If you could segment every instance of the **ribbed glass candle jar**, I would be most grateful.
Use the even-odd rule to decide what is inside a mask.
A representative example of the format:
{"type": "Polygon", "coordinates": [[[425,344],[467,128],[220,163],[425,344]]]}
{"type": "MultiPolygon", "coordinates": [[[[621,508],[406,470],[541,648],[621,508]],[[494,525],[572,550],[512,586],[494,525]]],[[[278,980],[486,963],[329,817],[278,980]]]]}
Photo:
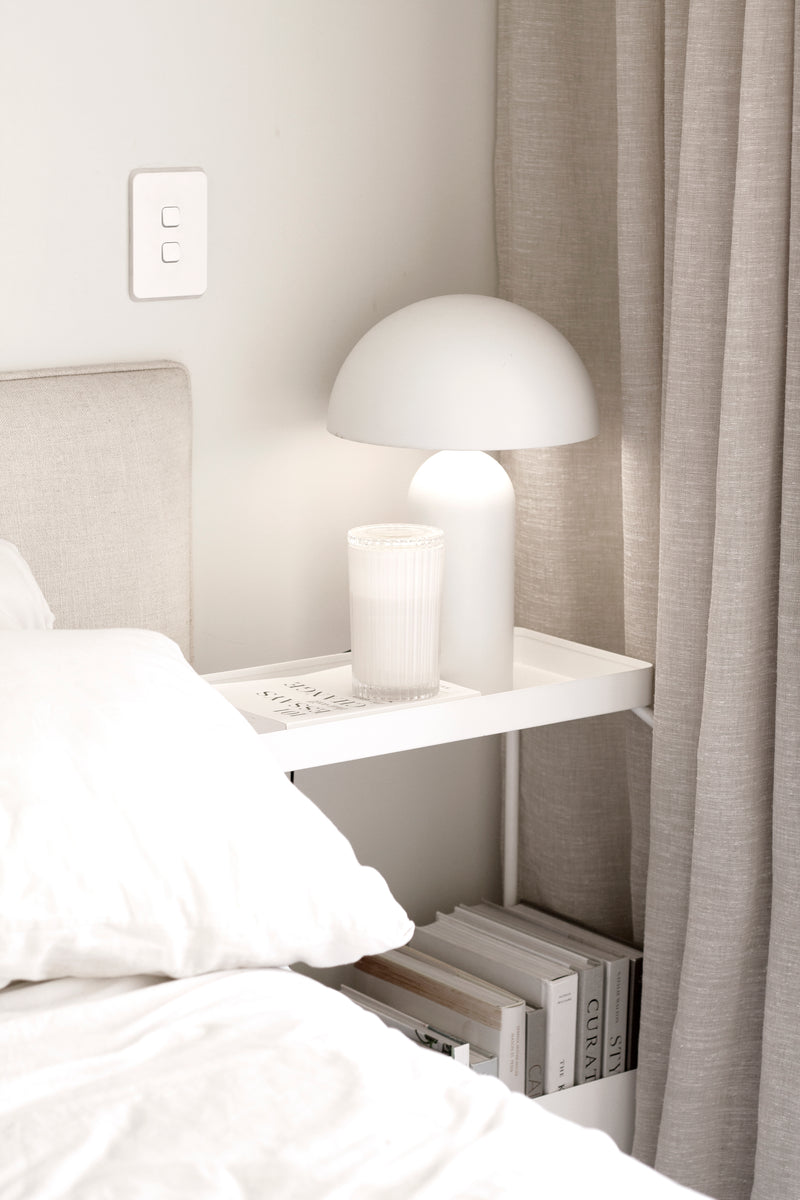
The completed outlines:
{"type": "Polygon", "coordinates": [[[354,695],[367,700],[396,702],[431,698],[439,690],[439,631],[445,534],[434,526],[407,524],[377,524],[353,528],[347,534],[353,683],[354,695]]]}

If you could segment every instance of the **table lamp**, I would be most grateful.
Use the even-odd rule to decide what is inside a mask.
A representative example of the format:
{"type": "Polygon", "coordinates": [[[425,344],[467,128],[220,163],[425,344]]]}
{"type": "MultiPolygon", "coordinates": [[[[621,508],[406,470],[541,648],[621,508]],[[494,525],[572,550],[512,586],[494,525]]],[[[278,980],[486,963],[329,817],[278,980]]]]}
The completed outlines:
{"type": "Polygon", "coordinates": [[[428,298],[398,310],[371,328],[352,349],[338,372],[329,401],[328,429],[337,436],[366,443],[437,451],[418,470],[409,487],[409,519],[444,530],[445,556],[441,629],[441,674],[444,679],[488,693],[513,687],[514,569],[515,498],[512,483],[501,464],[486,451],[553,446],[586,440],[598,434],[598,415],[592,383],[581,360],[567,340],[547,321],[514,303],[482,295],[458,294],[428,298]]]}

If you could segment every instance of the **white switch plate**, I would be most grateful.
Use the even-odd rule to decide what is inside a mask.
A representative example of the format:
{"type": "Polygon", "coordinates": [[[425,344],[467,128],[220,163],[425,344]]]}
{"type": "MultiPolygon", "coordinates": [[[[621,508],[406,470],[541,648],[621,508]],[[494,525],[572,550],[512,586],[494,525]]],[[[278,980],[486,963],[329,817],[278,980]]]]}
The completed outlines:
{"type": "Polygon", "coordinates": [[[207,178],[204,171],[198,168],[161,170],[142,169],[131,173],[129,202],[130,220],[130,295],[137,300],[201,296],[207,289],[207,178]],[[180,219],[178,226],[164,227],[161,211],[165,209],[179,209],[180,219]],[[167,243],[177,243],[180,249],[177,261],[164,261],[162,246],[167,243]]]}

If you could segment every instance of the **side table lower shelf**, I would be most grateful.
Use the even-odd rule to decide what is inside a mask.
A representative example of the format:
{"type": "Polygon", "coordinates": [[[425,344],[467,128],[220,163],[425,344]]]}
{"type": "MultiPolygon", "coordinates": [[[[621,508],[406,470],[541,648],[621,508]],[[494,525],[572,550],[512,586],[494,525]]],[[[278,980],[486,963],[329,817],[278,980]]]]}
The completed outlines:
{"type": "Polygon", "coordinates": [[[620,1149],[629,1154],[632,1150],[637,1072],[634,1070],[550,1094],[533,1101],[553,1113],[585,1127],[598,1129],[610,1135],[620,1149]]]}

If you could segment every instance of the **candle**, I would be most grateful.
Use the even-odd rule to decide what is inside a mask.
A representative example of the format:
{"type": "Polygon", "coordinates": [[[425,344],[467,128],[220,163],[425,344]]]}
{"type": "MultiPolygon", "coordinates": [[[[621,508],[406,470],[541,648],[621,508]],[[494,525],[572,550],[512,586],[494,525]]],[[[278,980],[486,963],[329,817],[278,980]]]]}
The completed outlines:
{"type": "Polygon", "coordinates": [[[432,697],[439,689],[439,634],[444,546],[444,535],[440,529],[426,525],[386,524],[357,527],[348,532],[348,555],[353,683],[354,696],[375,701],[408,701],[432,697]]]}

